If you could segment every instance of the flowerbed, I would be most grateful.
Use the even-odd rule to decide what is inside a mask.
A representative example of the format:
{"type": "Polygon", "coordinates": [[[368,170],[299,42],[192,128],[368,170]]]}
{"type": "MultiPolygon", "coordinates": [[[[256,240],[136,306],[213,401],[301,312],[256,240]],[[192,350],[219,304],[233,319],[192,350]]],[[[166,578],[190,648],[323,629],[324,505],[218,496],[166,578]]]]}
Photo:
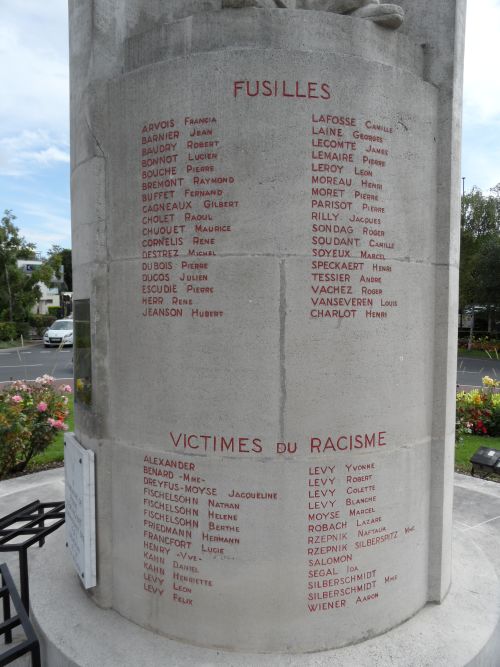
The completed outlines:
{"type": "Polygon", "coordinates": [[[486,337],[478,338],[473,338],[472,343],[470,343],[469,338],[458,338],[458,347],[459,351],[468,349],[488,352],[493,358],[497,358],[500,351],[500,341],[486,337]]]}
{"type": "Polygon", "coordinates": [[[471,434],[496,437],[500,436],[500,394],[498,390],[500,386],[500,382],[486,376],[483,380],[483,387],[467,392],[458,392],[456,399],[456,438],[459,443],[465,434],[471,434]]]}
{"type": "Polygon", "coordinates": [[[0,393],[0,479],[24,471],[33,457],[46,449],[58,433],[68,429],[66,422],[69,413],[68,406],[68,395],[72,391],[70,385],[62,385],[56,389],[54,385],[54,380],[51,376],[45,375],[28,384],[23,381],[16,381],[0,393]]]}

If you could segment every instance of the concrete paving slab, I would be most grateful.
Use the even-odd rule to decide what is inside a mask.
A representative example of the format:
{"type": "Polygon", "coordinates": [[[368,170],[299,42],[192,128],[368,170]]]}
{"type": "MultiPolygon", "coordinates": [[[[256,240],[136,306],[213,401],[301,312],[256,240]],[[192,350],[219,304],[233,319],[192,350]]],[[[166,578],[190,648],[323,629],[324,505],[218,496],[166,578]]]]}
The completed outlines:
{"type": "MultiPolygon", "coordinates": [[[[22,476],[0,482],[0,517],[4,516],[35,500],[39,500],[43,502],[64,500],[64,467],[54,469],[22,476]]],[[[18,555],[14,553],[0,553],[0,563],[7,563],[19,591],[19,572],[18,555]]],[[[25,656],[12,663],[15,667],[28,667],[32,664],[29,656],[25,656]]],[[[23,638],[22,633],[18,628],[13,635],[14,642],[23,638]]],[[[31,564],[32,555],[38,548],[34,546],[28,557],[31,564]]],[[[50,535],[47,540],[54,539],[50,535]]]]}
{"type": "Polygon", "coordinates": [[[6,480],[0,482],[0,516],[7,514],[28,503],[38,499],[42,501],[59,500],[64,500],[64,468],[60,467],[45,471],[26,475],[6,480]]]}
{"type": "MultiPolygon", "coordinates": [[[[36,500],[44,502],[64,500],[64,467],[54,469],[22,476],[0,482],[0,518],[36,500]]],[[[0,562],[7,562],[14,579],[18,585],[18,555],[13,553],[0,554],[0,562]]]]}
{"type": "Polygon", "coordinates": [[[475,541],[490,559],[495,569],[497,575],[500,579],[500,483],[456,474],[454,489],[454,520],[456,528],[469,538],[475,541]]]}

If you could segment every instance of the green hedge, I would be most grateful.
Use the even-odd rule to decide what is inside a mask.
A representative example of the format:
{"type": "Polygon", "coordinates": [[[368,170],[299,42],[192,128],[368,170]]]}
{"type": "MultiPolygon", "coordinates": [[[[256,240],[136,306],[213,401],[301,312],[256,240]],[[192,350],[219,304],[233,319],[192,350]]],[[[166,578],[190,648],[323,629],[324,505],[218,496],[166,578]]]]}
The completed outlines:
{"type": "Polygon", "coordinates": [[[0,341],[8,341],[13,340],[17,338],[17,334],[16,325],[10,322],[0,322],[0,341]]]}
{"type": "Polygon", "coordinates": [[[47,328],[49,328],[56,319],[54,315],[47,314],[43,315],[41,314],[32,315],[29,319],[29,323],[36,331],[37,335],[41,336],[47,328]]]}
{"type": "Polygon", "coordinates": [[[50,315],[54,317],[56,319],[61,317],[62,315],[62,310],[60,307],[54,306],[50,306],[48,307],[49,315],[50,315]]]}
{"type": "Polygon", "coordinates": [[[31,333],[31,327],[29,323],[27,322],[17,322],[15,323],[16,333],[16,338],[20,338],[22,336],[25,340],[29,338],[31,333]]]}

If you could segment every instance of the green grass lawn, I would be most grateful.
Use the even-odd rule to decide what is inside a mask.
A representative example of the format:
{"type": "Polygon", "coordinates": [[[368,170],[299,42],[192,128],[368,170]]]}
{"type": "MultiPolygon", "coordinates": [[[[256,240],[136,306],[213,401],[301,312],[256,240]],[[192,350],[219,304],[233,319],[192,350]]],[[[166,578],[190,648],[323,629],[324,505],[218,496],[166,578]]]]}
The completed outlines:
{"type": "MultiPolygon", "coordinates": [[[[28,471],[32,471],[41,468],[50,466],[64,460],[64,432],[60,431],[49,447],[43,452],[33,458],[28,467],[28,471]]],[[[70,395],[68,405],[70,412],[67,422],[69,431],[73,431],[74,427],[74,397],[70,395]]]]}
{"type": "Polygon", "coordinates": [[[484,350],[465,350],[462,348],[458,350],[458,356],[468,358],[466,357],[471,357],[474,359],[493,359],[496,361],[500,361],[500,349],[497,350],[496,354],[493,352],[484,352],[484,350]]]}
{"type": "Polygon", "coordinates": [[[455,469],[459,472],[470,473],[471,469],[470,459],[477,449],[481,447],[490,447],[494,449],[500,450],[500,437],[485,437],[472,435],[464,436],[464,441],[456,446],[455,459],[455,469]]]}
{"type": "MultiPolygon", "coordinates": [[[[22,346],[21,339],[15,339],[17,340],[5,341],[0,341],[0,349],[7,349],[15,347],[20,347],[22,346]]],[[[24,344],[26,344],[26,341],[24,341],[24,344]]]]}

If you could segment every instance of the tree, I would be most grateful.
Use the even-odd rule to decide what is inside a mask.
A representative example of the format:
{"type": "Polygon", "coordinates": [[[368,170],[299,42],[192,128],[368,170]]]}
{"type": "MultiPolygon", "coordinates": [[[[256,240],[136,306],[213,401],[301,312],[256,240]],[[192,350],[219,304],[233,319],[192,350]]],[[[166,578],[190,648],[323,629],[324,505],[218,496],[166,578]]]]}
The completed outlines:
{"type": "Polygon", "coordinates": [[[0,320],[14,322],[26,321],[33,307],[41,295],[38,283],[43,282],[49,287],[57,270],[57,261],[48,261],[37,267],[29,273],[21,269],[18,265],[18,260],[36,260],[36,246],[32,243],[27,242],[19,233],[19,229],[13,224],[16,217],[9,209],[5,211],[0,223],[0,320]]]}
{"type": "MultiPolygon", "coordinates": [[[[69,249],[64,249],[57,245],[53,245],[51,249],[48,253],[48,262],[53,264],[54,266],[62,266],[64,282],[66,286],[66,291],[73,292],[72,283],[72,251],[69,249]]],[[[55,275],[59,276],[59,272],[55,275]]]]}
{"type": "Polygon", "coordinates": [[[499,214],[500,204],[499,196],[500,192],[500,183],[496,187],[491,189],[492,194],[489,196],[484,196],[481,190],[475,187],[467,194],[462,197],[461,216],[461,232],[473,238],[481,238],[500,233],[500,218],[499,214]]]}
{"type": "Polygon", "coordinates": [[[474,188],[462,197],[461,212],[461,236],[460,259],[460,308],[477,301],[475,294],[476,289],[475,270],[481,254],[481,249],[486,240],[498,235],[500,228],[500,220],[498,202],[498,197],[493,196],[485,197],[478,188],[474,188]]]}
{"type": "MultiPolygon", "coordinates": [[[[488,308],[489,330],[492,330],[496,310],[500,305],[500,291],[495,288],[495,279],[498,275],[497,256],[500,238],[500,183],[491,192],[490,196],[485,196],[478,188],[474,188],[462,197],[461,218],[460,284],[459,306],[462,310],[467,305],[473,305],[473,321],[474,319],[474,306],[480,304],[488,308]]],[[[474,322],[471,328],[471,338],[473,334],[474,322]]]]}
{"type": "MultiPolygon", "coordinates": [[[[19,310],[23,310],[26,304],[25,293],[26,281],[31,277],[25,276],[17,265],[17,259],[31,259],[35,257],[35,245],[26,242],[24,238],[19,235],[19,230],[14,224],[15,217],[11,211],[5,210],[0,226],[0,318],[13,322],[19,314],[19,310]]],[[[30,297],[33,290],[31,285],[29,289],[30,297]]],[[[36,303],[36,292],[32,301],[36,303]]]]}
{"type": "Polygon", "coordinates": [[[476,282],[475,293],[478,302],[487,306],[488,320],[488,332],[496,330],[497,313],[500,309],[500,234],[499,235],[486,239],[481,248],[481,254],[477,262],[474,270],[474,274],[476,282]]]}

